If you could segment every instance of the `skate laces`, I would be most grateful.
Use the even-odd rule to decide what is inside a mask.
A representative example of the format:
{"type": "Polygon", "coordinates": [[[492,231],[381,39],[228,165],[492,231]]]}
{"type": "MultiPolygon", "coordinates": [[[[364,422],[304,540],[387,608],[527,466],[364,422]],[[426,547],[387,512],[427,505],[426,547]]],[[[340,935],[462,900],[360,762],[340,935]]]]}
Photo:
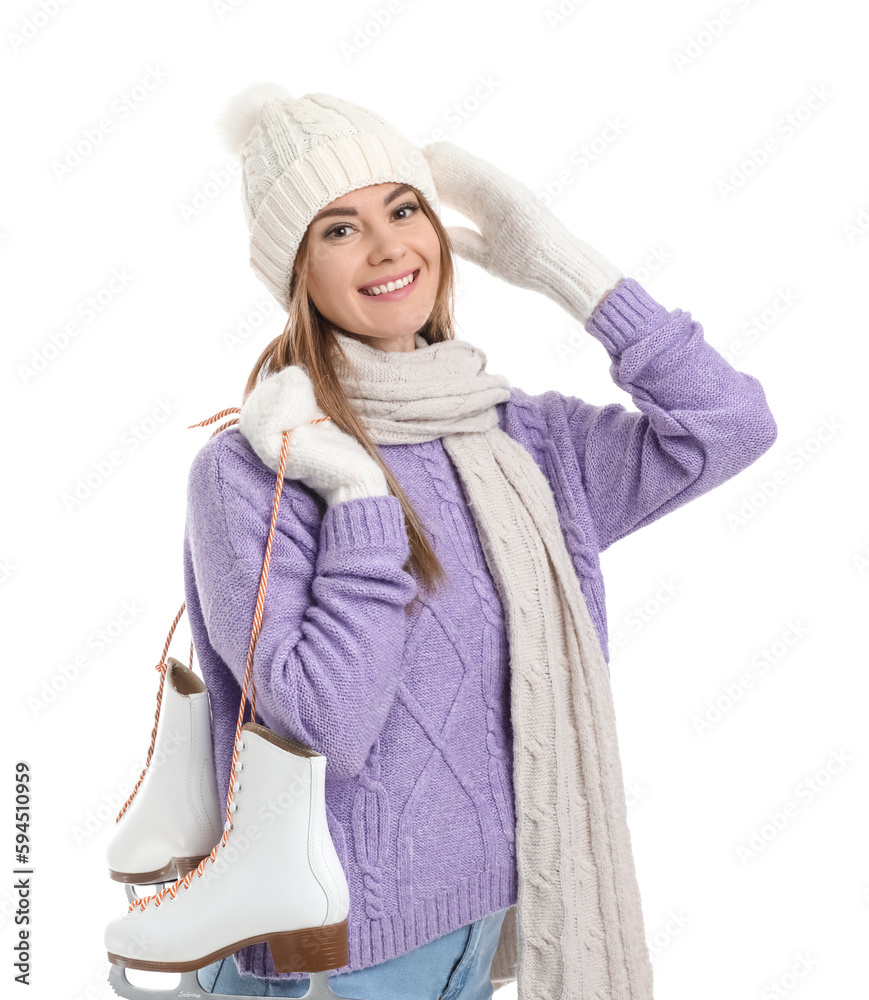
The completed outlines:
{"type": "MultiPolygon", "coordinates": [[[[284,430],[269,531],[258,590],[236,729],[229,780],[226,808],[226,818],[222,837],[209,854],[192,870],[182,878],[154,894],[138,898],[129,906],[128,913],[138,907],[143,911],[152,900],[159,906],[166,895],[173,899],[180,889],[189,887],[194,876],[201,879],[208,863],[217,860],[218,851],[226,844],[233,826],[232,817],[238,807],[234,799],[239,752],[246,746],[242,738],[242,728],[249,684],[251,691],[251,722],[255,723],[256,690],[253,675],[254,652],[261,627],[270,559],[284,477],[284,471],[289,450],[289,437],[292,431],[284,430]]],[[[197,424],[189,425],[188,429],[207,425],[229,414],[242,412],[239,407],[230,407],[197,424]]],[[[157,712],[158,721],[166,665],[162,660],[157,669],[162,667],[157,712]]],[[[216,429],[211,436],[239,422],[237,416],[216,429]]],[[[157,725],[156,720],[148,757],[150,763],[156,736],[157,725]]],[[[144,776],[145,771],[121,813],[125,811],[144,776]]],[[[309,421],[315,424],[331,419],[328,415],[309,421]]],[[[173,631],[184,609],[183,604],[172,626],[173,631]]],[[[191,642],[191,667],[193,646],[191,642]]]]}
{"type": "MultiPolygon", "coordinates": [[[[167,666],[166,658],[173,634],[186,606],[186,600],[177,613],[167,636],[160,661],[154,666],[160,673],[160,681],[157,696],[157,705],[154,725],[151,736],[151,742],[148,750],[144,767],[130,795],[124,804],[116,818],[116,823],[120,821],[132,802],[147,773],[154,751],[158,726],[167,666]]],[[[191,640],[190,653],[190,669],[193,665],[193,643],[191,640]]]]}

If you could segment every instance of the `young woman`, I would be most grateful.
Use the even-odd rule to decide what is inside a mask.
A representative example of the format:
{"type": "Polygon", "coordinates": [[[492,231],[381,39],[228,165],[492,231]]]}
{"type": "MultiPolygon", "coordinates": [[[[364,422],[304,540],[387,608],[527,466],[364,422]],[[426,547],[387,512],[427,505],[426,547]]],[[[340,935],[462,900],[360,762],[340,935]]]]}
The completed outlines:
{"type": "MultiPolygon", "coordinates": [[[[265,348],[248,380],[238,426],[219,433],[200,450],[190,471],[184,554],[187,604],[195,644],[212,702],[217,775],[224,800],[256,594],[268,532],[283,431],[292,431],[255,664],[258,713],[266,727],[325,754],[328,827],[350,887],[350,963],[329,980],[336,993],[361,1000],[481,1000],[502,983],[518,978],[520,995],[651,998],[651,973],[630,849],[607,669],[607,629],[599,553],[613,542],[721,484],[754,462],[774,442],[777,430],[758,379],[735,370],[704,340],[701,326],[682,310],[669,311],[561,224],[523,185],[454,145],[438,142],[420,152],[372,111],[319,93],[296,99],[274,85],[256,85],[232,102],[222,123],[243,164],[243,194],[254,270],[289,314],[285,331],[265,348]],[[617,404],[594,406],[552,390],[533,397],[486,370],[485,354],[453,334],[453,252],[513,283],[551,296],[604,345],[615,383],[631,394],[639,413],[617,404]],[[437,214],[441,200],[463,211],[481,230],[444,229],[437,214]]],[[[309,987],[305,973],[276,974],[266,943],[246,947],[199,972],[204,988],[222,994],[303,996],[309,987]]]]}

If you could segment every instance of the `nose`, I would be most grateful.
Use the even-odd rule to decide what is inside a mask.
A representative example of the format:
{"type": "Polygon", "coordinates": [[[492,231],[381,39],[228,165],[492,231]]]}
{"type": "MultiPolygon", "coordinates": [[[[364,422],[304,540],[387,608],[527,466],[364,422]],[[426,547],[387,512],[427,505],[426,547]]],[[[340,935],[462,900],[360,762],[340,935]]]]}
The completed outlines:
{"type": "Polygon", "coordinates": [[[373,266],[385,260],[400,260],[406,252],[405,244],[400,234],[385,223],[370,230],[369,261],[373,266]]]}

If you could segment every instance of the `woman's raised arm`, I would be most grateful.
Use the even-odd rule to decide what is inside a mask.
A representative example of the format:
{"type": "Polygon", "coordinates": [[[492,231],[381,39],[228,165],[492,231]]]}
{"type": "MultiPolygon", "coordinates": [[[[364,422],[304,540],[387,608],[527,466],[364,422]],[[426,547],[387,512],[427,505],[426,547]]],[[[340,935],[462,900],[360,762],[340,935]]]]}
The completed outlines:
{"type": "Polygon", "coordinates": [[[596,405],[553,391],[532,397],[515,390],[511,402],[537,409],[568,469],[575,462],[597,531],[600,551],[626,535],[716,487],[749,466],[773,445],[778,431],[760,382],[753,376],[736,370],[705,340],[701,324],[681,309],[670,311],[653,299],[636,280],[628,278],[602,299],[585,328],[603,344],[611,359],[610,372],[614,382],[631,396],[639,412],[629,410],[620,403],[596,405]]]}

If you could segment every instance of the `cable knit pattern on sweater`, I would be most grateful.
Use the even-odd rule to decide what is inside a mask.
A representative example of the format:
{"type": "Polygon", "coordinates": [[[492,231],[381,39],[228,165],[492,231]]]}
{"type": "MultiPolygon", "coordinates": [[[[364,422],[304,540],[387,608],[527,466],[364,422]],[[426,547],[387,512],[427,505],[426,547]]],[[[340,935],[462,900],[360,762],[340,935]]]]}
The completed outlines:
{"type": "MultiPolygon", "coordinates": [[[[439,439],[417,444],[381,445],[381,452],[417,509],[450,581],[432,597],[421,595],[404,567],[409,552],[400,503],[392,496],[352,499],[328,509],[320,497],[296,481],[286,481],[280,504],[262,626],[255,658],[258,716],[273,731],[305,743],[326,756],[326,818],[350,887],[350,963],[340,973],[383,962],[517,901],[512,737],[504,614],[455,470],[439,439]]],[[[605,297],[587,325],[610,354],[612,379],[631,394],[639,413],[617,404],[594,406],[553,391],[532,397],[516,387],[498,408],[499,426],[529,450],[551,486],[564,536],[604,652],[607,648],[604,589],[598,554],[611,543],[722,483],[755,461],[775,440],[776,428],[758,379],[737,371],[703,339],[701,326],[679,309],[669,313],[630,278],[605,297]]],[[[212,703],[218,787],[224,800],[255,601],[271,512],[275,478],[234,427],[205,443],[190,469],[184,549],[185,589],[194,641],[212,703]]],[[[239,969],[259,976],[277,977],[266,944],[238,952],[239,969]]]]}

